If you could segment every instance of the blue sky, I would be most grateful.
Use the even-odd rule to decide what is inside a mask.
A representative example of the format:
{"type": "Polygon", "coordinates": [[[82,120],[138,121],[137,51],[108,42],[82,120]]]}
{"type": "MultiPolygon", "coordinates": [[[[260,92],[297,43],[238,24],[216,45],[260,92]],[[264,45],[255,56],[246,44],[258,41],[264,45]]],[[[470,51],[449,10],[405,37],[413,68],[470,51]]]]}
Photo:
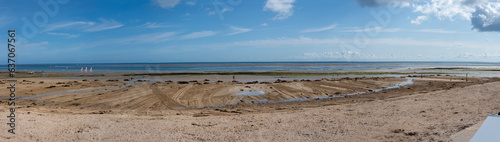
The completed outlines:
{"type": "MultiPolygon", "coordinates": [[[[135,62],[214,62],[253,61],[478,61],[497,62],[500,58],[500,6],[498,2],[485,0],[312,0],[130,0],[126,1],[110,0],[32,0],[20,1],[0,0],[0,28],[5,30],[14,28],[18,33],[18,46],[16,50],[18,63],[112,63],[135,62]]],[[[1,34],[1,38],[7,38],[6,34],[1,34]]],[[[7,58],[4,50],[2,57],[7,58]]]]}

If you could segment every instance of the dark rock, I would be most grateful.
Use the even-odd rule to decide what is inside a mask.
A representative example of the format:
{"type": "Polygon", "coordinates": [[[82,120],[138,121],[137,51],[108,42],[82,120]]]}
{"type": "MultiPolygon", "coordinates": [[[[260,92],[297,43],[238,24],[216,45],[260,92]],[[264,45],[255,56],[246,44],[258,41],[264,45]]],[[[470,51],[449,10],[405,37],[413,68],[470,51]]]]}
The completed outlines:
{"type": "Polygon", "coordinates": [[[397,129],[392,131],[394,133],[402,133],[406,130],[402,129],[397,129]]]}
{"type": "Polygon", "coordinates": [[[187,81],[179,81],[176,83],[181,84],[189,84],[189,82],[187,81]]]}

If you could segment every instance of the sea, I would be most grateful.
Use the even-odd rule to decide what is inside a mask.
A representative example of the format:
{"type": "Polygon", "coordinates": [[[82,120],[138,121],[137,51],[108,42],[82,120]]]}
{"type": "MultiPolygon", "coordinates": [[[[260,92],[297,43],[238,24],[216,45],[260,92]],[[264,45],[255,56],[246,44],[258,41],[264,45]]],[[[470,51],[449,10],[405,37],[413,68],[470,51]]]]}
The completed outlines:
{"type": "MultiPolygon", "coordinates": [[[[206,72],[229,71],[312,71],[335,70],[347,70],[370,69],[382,69],[405,68],[489,68],[493,68],[500,67],[500,62],[186,62],[182,63],[82,63],[46,64],[16,64],[16,71],[35,71],[58,72],[81,72],[87,70],[89,73],[92,68],[92,72],[206,72]]],[[[8,71],[7,65],[0,66],[0,70],[4,71],[8,71]]]]}

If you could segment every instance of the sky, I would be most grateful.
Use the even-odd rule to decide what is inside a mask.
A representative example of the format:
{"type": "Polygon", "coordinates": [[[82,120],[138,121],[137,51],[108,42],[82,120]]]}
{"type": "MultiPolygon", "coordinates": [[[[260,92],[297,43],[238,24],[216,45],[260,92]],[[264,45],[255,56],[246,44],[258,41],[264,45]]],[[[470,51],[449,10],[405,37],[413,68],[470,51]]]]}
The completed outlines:
{"type": "MultiPolygon", "coordinates": [[[[16,29],[16,59],[18,64],[57,63],[121,63],[166,62],[233,62],[288,61],[469,61],[496,62],[500,61],[500,2],[496,0],[310,0],[126,0],[26,0],[20,1],[0,0],[0,30],[16,29]]],[[[7,51],[3,50],[0,56],[7,59],[7,51]]],[[[8,34],[1,34],[0,38],[6,39],[8,34]]]]}

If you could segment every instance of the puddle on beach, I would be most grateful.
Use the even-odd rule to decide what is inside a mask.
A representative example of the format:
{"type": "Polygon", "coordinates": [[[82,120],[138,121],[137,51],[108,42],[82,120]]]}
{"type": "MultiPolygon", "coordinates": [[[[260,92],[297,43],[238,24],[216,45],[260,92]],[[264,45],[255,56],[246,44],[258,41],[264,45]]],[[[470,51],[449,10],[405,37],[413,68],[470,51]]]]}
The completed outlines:
{"type": "Polygon", "coordinates": [[[235,95],[237,96],[254,96],[265,95],[266,93],[262,91],[247,91],[243,92],[240,92],[235,95]]]}

